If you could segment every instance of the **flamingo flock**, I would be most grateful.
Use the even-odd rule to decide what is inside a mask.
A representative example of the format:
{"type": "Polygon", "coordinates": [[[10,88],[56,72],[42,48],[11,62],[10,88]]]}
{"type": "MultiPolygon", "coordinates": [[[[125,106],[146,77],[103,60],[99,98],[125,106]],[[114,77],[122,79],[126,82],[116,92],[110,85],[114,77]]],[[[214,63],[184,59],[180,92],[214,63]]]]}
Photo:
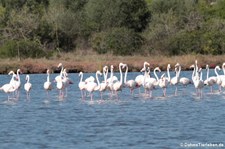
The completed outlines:
{"type": "MultiPolygon", "coordinates": [[[[168,97],[166,92],[168,87],[174,86],[175,90],[174,92],[174,96],[178,95],[178,90],[179,84],[183,86],[184,90],[187,86],[192,84],[196,90],[196,96],[203,97],[203,88],[208,85],[212,94],[214,85],[218,86],[219,93],[222,90],[220,89],[225,88],[225,63],[223,63],[222,68],[224,75],[219,75],[218,71],[222,70],[219,65],[214,68],[215,76],[209,76],[209,65],[205,65],[206,71],[206,78],[207,79],[203,80],[203,69],[198,67],[197,59],[194,64],[189,67],[193,69],[192,75],[190,79],[186,77],[182,77],[181,64],[177,63],[174,67],[175,76],[171,77],[171,66],[169,63],[165,73],[161,74],[161,70],[159,67],[155,67],[153,71],[154,77],[151,73],[150,68],[150,63],[144,62],[142,70],[140,69],[141,74],[132,79],[128,79],[128,74],[129,70],[128,65],[123,63],[119,63],[118,67],[119,71],[119,78],[114,75],[114,65],[102,67],[102,72],[99,70],[96,71],[95,76],[90,76],[84,79],[84,73],[82,72],[79,73],[79,81],[78,86],[81,93],[81,99],[85,99],[90,95],[90,100],[94,100],[94,92],[99,92],[101,100],[103,99],[103,94],[108,93],[109,98],[114,98],[119,99],[119,92],[126,88],[130,89],[130,96],[134,96],[134,91],[138,89],[139,91],[139,95],[143,95],[150,98],[153,98],[153,93],[156,88],[162,88],[162,97],[168,97]],[[145,93],[141,93],[141,88],[145,89],[145,93]],[[103,76],[103,79],[98,78],[103,76]],[[110,76],[108,77],[109,72],[110,76]]],[[[60,69],[60,73],[56,76],[53,83],[50,78],[50,71],[51,70],[47,69],[46,74],[46,81],[43,81],[43,90],[45,90],[47,98],[49,98],[49,93],[54,87],[59,91],[58,97],[63,100],[67,95],[67,89],[69,85],[73,84],[67,72],[67,69],[63,67],[62,63],[58,63],[58,69],[60,69]]],[[[16,72],[11,71],[7,74],[11,76],[11,80],[7,83],[1,86],[0,89],[1,90],[8,95],[8,101],[11,99],[18,99],[20,94],[20,89],[21,83],[20,76],[22,72],[19,68],[16,72]]],[[[26,75],[24,89],[26,93],[27,99],[30,99],[30,93],[32,89],[32,84],[30,80],[31,79],[29,75],[26,75]]]]}

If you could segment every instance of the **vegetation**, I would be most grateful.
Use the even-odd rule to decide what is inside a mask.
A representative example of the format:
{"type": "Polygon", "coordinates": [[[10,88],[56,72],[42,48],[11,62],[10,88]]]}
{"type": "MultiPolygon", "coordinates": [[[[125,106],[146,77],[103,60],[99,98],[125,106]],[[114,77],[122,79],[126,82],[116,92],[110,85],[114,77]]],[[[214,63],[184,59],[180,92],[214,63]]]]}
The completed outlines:
{"type": "Polygon", "coordinates": [[[20,59],[29,58],[49,58],[68,52],[72,54],[76,51],[82,51],[83,54],[93,50],[100,54],[127,55],[166,55],[164,56],[191,54],[204,54],[219,55],[225,53],[225,0],[57,0],[0,0],[0,57],[9,58],[16,57],[20,59]]]}

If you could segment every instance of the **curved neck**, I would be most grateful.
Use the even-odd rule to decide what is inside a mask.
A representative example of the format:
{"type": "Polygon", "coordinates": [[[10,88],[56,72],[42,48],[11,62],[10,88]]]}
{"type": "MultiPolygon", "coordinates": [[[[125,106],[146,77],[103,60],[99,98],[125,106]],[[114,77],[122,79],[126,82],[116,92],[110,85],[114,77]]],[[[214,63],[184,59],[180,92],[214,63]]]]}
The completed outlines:
{"type": "Polygon", "coordinates": [[[167,73],[169,81],[170,81],[170,74],[169,69],[171,68],[167,67],[167,73]]]}
{"type": "Polygon", "coordinates": [[[123,77],[121,67],[123,66],[119,66],[120,76],[120,82],[122,85],[123,81],[122,83],[123,77]]]}
{"type": "Polygon", "coordinates": [[[192,75],[192,81],[194,81],[195,69],[195,67],[194,67],[192,75]]]}
{"type": "Polygon", "coordinates": [[[156,69],[154,69],[154,74],[158,82],[159,79],[156,73],[156,69]]]}
{"type": "Polygon", "coordinates": [[[209,77],[209,67],[205,68],[207,69],[207,81],[209,77]]]}
{"type": "Polygon", "coordinates": [[[124,79],[124,83],[128,82],[127,81],[127,78],[128,66],[126,66],[126,70],[124,79]]]}
{"type": "Polygon", "coordinates": [[[17,71],[17,76],[19,83],[20,81],[20,77],[18,69],[17,71]]]}
{"type": "Polygon", "coordinates": [[[30,77],[28,76],[25,78],[27,79],[27,83],[29,83],[30,77]]]}
{"type": "Polygon", "coordinates": [[[225,76],[225,69],[224,65],[222,65],[222,69],[225,76]]]}
{"type": "Polygon", "coordinates": [[[80,76],[80,82],[82,82],[83,78],[83,73],[81,73],[80,76]]]}
{"type": "Polygon", "coordinates": [[[197,62],[195,64],[195,70],[194,68],[195,72],[195,76],[198,77],[199,77],[198,69],[197,62]]]}
{"type": "Polygon", "coordinates": [[[61,67],[60,76],[63,76],[63,70],[64,70],[62,65],[61,67]]]}
{"type": "Polygon", "coordinates": [[[51,74],[47,73],[47,82],[50,82],[50,75],[51,74]]]}
{"type": "Polygon", "coordinates": [[[113,69],[111,67],[111,72],[110,79],[110,83],[114,82],[113,81],[113,69]]]}
{"type": "Polygon", "coordinates": [[[181,66],[179,64],[178,69],[177,78],[179,78],[181,70],[181,66]]]}
{"type": "Polygon", "coordinates": [[[98,77],[98,73],[96,71],[96,78],[98,86],[100,85],[100,83],[98,77]]]}
{"type": "Polygon", "coordinates": [[[104,71],[103,70],[104,80],[105,85],[107,82],[106,83],[107,77],[107,73],[108,72],[104,71]]]}
{"type": "Polygon", "coordinates": [[[217,74],[217,78],[219,75],[217,71],[218,68],[217,67],[214,69],[216,76],[217,74]]]}

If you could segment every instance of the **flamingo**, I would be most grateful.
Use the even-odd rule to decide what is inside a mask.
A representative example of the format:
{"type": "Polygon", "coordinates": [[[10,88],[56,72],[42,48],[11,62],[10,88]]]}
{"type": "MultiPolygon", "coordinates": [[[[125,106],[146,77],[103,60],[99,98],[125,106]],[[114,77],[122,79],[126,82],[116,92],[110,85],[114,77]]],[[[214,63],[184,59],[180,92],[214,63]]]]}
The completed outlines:
{"type": "Polygon", "coordinates": [[[46,74],[47,74],[47,78],[46,83],[45,81],[43,86],[46,91],[48,97],[48,92],[52,90],[52,83],[50,81],[50,71],[51,70],[47,69],[46,74]]]}
{"type": "Polygon", "coordinates": [[[16,90],[13,86],[12,84],[8,83],[6,84],[4,84],[1,88],[0,86],[0,90],[1,90],[7,94],[8,96],[8,102],[10,98],[9,95],[9,94],[15,91],[16,90]]]}
{"type": "Polygon", "coordinates": [[[171,84],[175,86],[176,87],[175,92],[175,96],[177,96],[177,85],[179,82],[179,74],[177,68],[178,70],[177,66],[178,68],[179,64],[178,62],[175,66],[175,68],[176,76],[171,79],[171,84]]]}
{"type": "Polygon", "coordinates": [[[17,75],[16,73],[17,78],[15,82],[15,87],[14,87],[16,91],[16,95],[18,99],[19,96],[19,92],[20,94],[19,90],[21,85],[20,74],[21,73],[22,73],[20,69],[17,69],[17,75]]]}
{"type": "Polygon", "coordinates": [[[216,82],[219,87],[219,93],[221,90],[221,86],[223,78],[223,75],[219,75],[217,71],[218,69],[220,72],[221,68],[218,66],[216,66],[214,70],[217,77],[216,82]]]}
{"type": "Polygon", "coordinates": [[[159,88],[160,86],[163,90],[163,95],[165,98],[166,94],[166,89],[170,81],[170,75],[169,70],[171,67],[169,63],[167,66],[167,73],[168,77],[169,78],[165,77],[165,73],[163,74],[159,80],[159,88]]]}
{"type": "Polygon", "coordinates": [[[143,84],[143,88],[144,86],[145,90],[149,92],[149,96],[151,99],[152,95],[152,91],[158,83],[157,84],[158,80],[159,80],[157,75],[156,72],[157,71],[161,72],[160,68],[158,67],[157,66],[154,70],[154,74],[156,78],[157,79],[153,78],[147,78],[148,75],[147,70],[145,70],[145,74],[143,84]]]}
{"type": "Polygon", "coordinates": [[[64,68],[62,75],[63,73],[62,81],[64,85],[65,91],[66,91],[65,96],[67,96],[67,88],[70,84],[74,84],[73,83],[69,77],[68,76],[67,70],[65,69],[64,68]]]}
{"type": "Polygon", "coordinates": [[[184,86],[186,87],[188,84],[191,84],[191,80],[190,79],[186,77],[181,77],[180,79],[181,66],[178,62],[177,64],[178,70],[177,74],[178,72],[179,83],[180,83],[184,86]]]}
{"type": "Polygon", "coordinates": [[[205,85],[210,86],[211,90],[211,94],[213,91],[212,85],[213,87],[214,83],[215,85],[217,81],[217,77],[214,76],[210,77],[209,76],[209,68],[208,63],[206,66],[207,76],[206,80],[204,82],[205,85]]]}
{"type": "Polygon", "coordinates": [[[105,91],[107,86],[106,81],[105,72],[104,71],[106,71],[106,67],[103,67],[104,79],[104,81],[105,82],[101,83],[99,81],[98,75],[102,76],[102,73],[99,71],[96,72],[96,76],[97,84],[98,86],[94,89],[97,90],[99,91],[101,96],[101,101],[102,99],[102,92],[105,91]]]}
{"type": "MultiPolygon", "coordinates": [[[[117,96],[118,99],[118,91],[121,91],[122,90],[123,80],[122,67],[124,68],[126,66],[122,63],[120,63],[119,66],[120,77],[120,81],[118,81],[112,84],[112,87],[113,91],[115,91],[117,96]]],[[[112,83],[112,79],[111,82],[112,83]]]]}
{"type": "Polygon", "coordinates": [[[85,96],[84,93],[84,92],[86,88],[86,84],[83,80],[83,72],[81,72],[79,73],[80,81],[78,85],[79,88],[81,92],[81,96],[83,100],[85,96]]]}
{"type": "MultiPolygon", "coordinates": [[[[104,66],[103,68],[104,82],[100,83],[99,84],[98,89],[101,95],[101,99],[102,101],[102,96],[103,92],[107,89],[107,80],[108,66],[104,66]]],[[[98,74],[103,75],[101,73],[98,74]]]]}
{"type": "Polygon", "coordinates": [[[197,90],[197,96],[198,94],[201,98],[202,96],[202,89],[204,86],[204,81],[202,79],[202,68],[200,68],[198,72],[199,74],[200,72],[200,77],[196,77],[194,81],[196,81],[194,83],[195,87],[197,90]]]}
{"type": "MultiPolygon", "coordinates": [[[[90,94],[91,102],[93,99],[93,93],[96,89],[97,85],[98,86],[95,82],[91,81],[86,84],[86,89],[90,94]]],[[[96,79],[99,72],[98,70],[96,73],[96,79]]]]}
{"type": "MultiPolygon", "coordinates": [[[[135,79],[136,85],[139,89],[139,95],[140,93],[140,88],[143,83],[144,77],[144,75],[138,75],[138,77],[137,75],[135,79]]],[[[141,72],[146,70],[147,64],[148,66],[151,65],[147,62],[144,62],[143,68],[142,68],[141,72]]],[[[149,70],[150,70],[150,69],[149,68],[149,70]]]]}
{"type": "Polygon", "coordinates": [[[113,65],[109,66],[111,67],[111,73],[110,78],[107,79],[107,83],[113,82],[117,82],[118,80],[118,78],[117,77],[113,75],[114,66],[113,65]]]}
{"type": "Polygon", "coordinates": [[[124,80],[124,84],[129,88],[130,88],[130,92],[133,96],[133,91],[138,85],[135,80],[128,80],[127,82],[127,78],[128,66],[129,65],[125,64],[124,65],[126,68],[124,80]]]}
{"type": "Polygon", "coordinates": [[[26,92],[27,96],[27,99],[31,98],[30,97],[30,91],[32,87],[32,84],[28,81],[30,81],[30,76],[28,75],[26,75],[26,83],[24,84],[24,88],[26,92]]]}
{"type": "Polygon", "coordinates": [[[63,72],[64,69],[62,63],[59,63],[57,67],[58,68],[62,67],[61,68],[61,70],[59,75],[55,77],[55,82],[60,82],[62,80],[63,72]]]}
{"type": "Polygon", "coordinates": [[[65,88],[65,84],[63,82],[63,71],[64,69],[62,63],[59,63],[58,66],[59,69],[61,66],[61,70],[59,75],[55,77],[56,85],[56,86],[59,91],[59,97],[65,98],[64,97],[63,89],[65,88]]]}

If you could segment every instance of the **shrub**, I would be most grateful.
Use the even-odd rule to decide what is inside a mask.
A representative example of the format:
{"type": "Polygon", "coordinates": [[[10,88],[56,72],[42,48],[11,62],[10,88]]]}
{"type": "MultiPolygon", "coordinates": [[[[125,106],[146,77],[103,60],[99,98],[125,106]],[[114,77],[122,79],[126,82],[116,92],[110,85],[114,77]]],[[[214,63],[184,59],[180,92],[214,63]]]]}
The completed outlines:
{"type": "Polygon", "coordinates": [[[100,54],[110,52],[114,54],[115,55],[132,55],[140,51],[140,49],[142,45],[144,39],[137,33],[132,30],[125,28],[115,28],[111,30],[110,31],[102,32],[95,34],[92,38],[91,45],[92,43],[92,48],[98,52],[100,54]]]}
{"type": "Polygon", "coordinates": [[[6,57],[13,58],[11,57],[27,58],[38,58],[46,56],[48,56],[48,53],[42,50],[40,44],[38,42],[27,40],[19,40],[21,41],[9,40],[11,41],[7,41],[1,48],[0,46],[0,57],[6,57]]]}

